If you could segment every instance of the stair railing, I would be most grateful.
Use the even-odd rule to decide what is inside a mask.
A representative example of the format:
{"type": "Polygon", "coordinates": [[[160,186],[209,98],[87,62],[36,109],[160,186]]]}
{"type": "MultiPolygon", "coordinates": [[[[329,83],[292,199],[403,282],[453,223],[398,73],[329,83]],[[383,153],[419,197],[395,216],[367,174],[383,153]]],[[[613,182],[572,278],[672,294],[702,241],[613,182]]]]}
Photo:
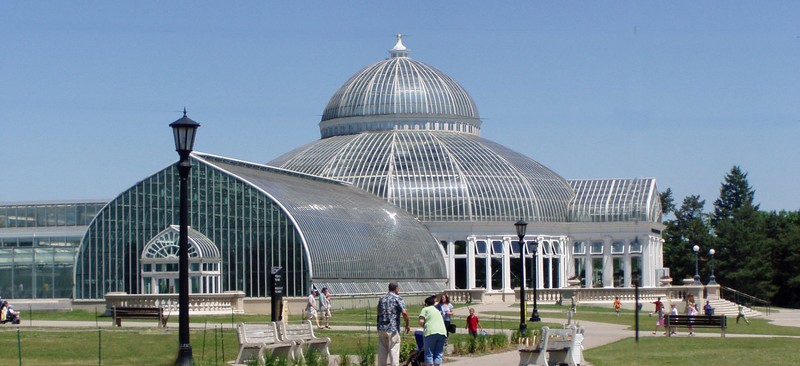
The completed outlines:
{"type": "Polygon", "coordinates": [[[732,301],[737,304],[742,304],[747,307],[751,308],[755,308],[757,306],[763,306],[765,310],[765,315],[769,317],[771,309],[771,304],[770,302],[736,290],[725,286],[720,287],[721,290],[720,297],[726,300],[732,301]]]}

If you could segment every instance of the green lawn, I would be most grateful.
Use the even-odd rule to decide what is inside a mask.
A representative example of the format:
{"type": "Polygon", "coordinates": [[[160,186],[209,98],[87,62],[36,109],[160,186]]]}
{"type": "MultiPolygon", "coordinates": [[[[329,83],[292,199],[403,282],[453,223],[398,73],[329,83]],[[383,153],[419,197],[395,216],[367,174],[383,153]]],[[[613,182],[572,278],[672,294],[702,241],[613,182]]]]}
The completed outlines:
{"type": "MultiPolygon", "coordinates": [[[[16,327],[5,325],[0,327],[0,360],[7,364],[19,364],[18,346],[22,346],[22,365],[128,365],[132,364],[171,365],[177,352],[177,328],[123,328],[104,327],[100,330],[75,328],[61,329],[20,327],[19,334],[16,327]]],[[[629,339],[586,351],[585,358],[597,366],[610,365],[680,365],[699,363],[705,366],[739,364],[800,364],[796,350],[800,348],[800,339],[786,338],[743,338],[663,337],[642,337],[638,344],[629,339]]],[[[202,323],[208,327],[204,330],[192,330],[191,338],[196,365],[222,365],[234,359],[238,350],[237,336],[231,325],[242,321],[251,322],[269,321],[268,317],[261,315],[191,317],[192,324],[202,323]]],[[[318,335],[331,337],[331,353],[356,355],[367,346],[375,347],[374,313],[372,309],[336,311],[331,325],[333,329],[317,331],[318,335]],[[345,325],[363,326],[360,331],[346,331],[336,328],[345,325]]],[[[769,335],[789,335],[800,336],[800,328],[773,326],[764,319],[751,319],[751,325],[735,324],[734,319],[729,319],[728,334],[745,333],[769,335]]],[[[608,308],[581,307],[575,317],[576,322],[589,321],[633,326],[633,311],[625,311],[618,317],[608,308]]],[[[491,333],[517,329],[520,314],[512,309],[508,311],[479,314],[484,328],[491,333]]],[[[72,311],[68,312],[34,312],[33,319],[70,320],[95,320],[95,312],[72,311]]],[[[542,306],[541,317],[566,320],[566,307],[542,306]]],[[[651,332],[655,319],[643,313],[640,318],[642,332],[651,332]]],[[[412,305],[409,309],[413,328],[421,307],[412,305]]],[[[560,328],[561,324],[529,323],[529,329],[537,329],[544,325],[560,328]]],[[[456,317],[455,322],[460,328],[464,326],[464,317],[456,317]]],[[[403,342],[413,344],[413,335],[404,335],[403,342]]],[[[301,321],[299,315],[290,317],[291,322],[301,321]]],[[[453,337],[454,342],[467,335],[459,334],[453,337]]],[[[702,330],[714,333],[719,330],[702,330]]],[[[177,317],[169,321],[177,322],[177,317]]]]}
{"type": "Polygon", "coordinates": [[[744,365],[800,365],[800,339],[792,338],[732,338],[642,337],[637,345],[633,339],[627,339],[611,344],[585,351],[584,358],[596,366],[624,366],[628,365],[647,366],[694,365],[713,366],[744,365]]]}

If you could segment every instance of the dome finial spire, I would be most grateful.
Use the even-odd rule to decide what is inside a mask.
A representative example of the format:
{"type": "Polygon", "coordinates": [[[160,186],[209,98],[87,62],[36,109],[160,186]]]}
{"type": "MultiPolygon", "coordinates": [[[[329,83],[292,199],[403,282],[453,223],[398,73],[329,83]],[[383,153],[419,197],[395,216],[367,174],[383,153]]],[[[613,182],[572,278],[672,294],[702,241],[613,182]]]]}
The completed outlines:
{"type": "Polygon", "coordinates": [[[396,37],[397,41],[394,47],[389,51],[392,58],[393,57],[408,57],[408,52],[407,48],[403,45],[402,40],[402,34],[397,34],[396,37]]]}

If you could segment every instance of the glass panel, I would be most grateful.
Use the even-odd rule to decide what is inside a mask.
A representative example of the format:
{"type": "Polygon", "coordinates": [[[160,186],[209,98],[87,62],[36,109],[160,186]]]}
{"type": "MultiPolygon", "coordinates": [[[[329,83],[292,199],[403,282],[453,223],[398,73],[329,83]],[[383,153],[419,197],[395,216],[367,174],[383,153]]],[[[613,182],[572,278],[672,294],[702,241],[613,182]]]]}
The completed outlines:
{"type": "Polygon", "coordinates": [[[586,247],[583,241],[573,242],[573,254],[585,254],[586,247]]]}
{"type": "Polygon", "coordinates": [[[623,254],[624,252],[624,243],[621,241],[614,241],[612,244],[612,254],[623,254]]]}
{"type": "Polygon", "coordinates": [[[613,257],[613,287],[624,287],[624,267],[625,261],[623,257],[613,257]]]}
{"type": "Polygon", "coordinates": [[[486,287],[486,258],[477,258],[474,260],[475,270],[475,288],[483,288],[489,290],[486,287]]]}
{"type": "Polygon", "coordinates": [[[515,255],[519,256],[520,250],[520,245],[519,241],[511,241],[511,251],[513,255],[515,255]]]}
{"type": "Polygon", "coordinates": [[[560,242],[558,241],[554,241],[553,240],[552,245],[554,252],[554,254],[558,255],[562,254],[563,251],[560,245],[560,242]]]}
{"type": "Polygon", "coordinates": [[[602,254],[603,252],[603,242],[601,241],[594,241],[596,242],[592,242],[591,250],[591,254],[602,254]]]}
{"type": "Polygon", "coordinates": [[[486,242],[484,241],[476,241],[476,253],[479,254],[487,254],[488,252],[488,247],[486,242]]]}
{"type": "Polygon", "coordinates": [[[493,254],[503,254],[504,252],[504,246],[502,241],[492,241],[492,248],[493,254]]]}
{"type": "Polygon", "coordinates": [[[598,287],[603,287],[603,274],[604,270],[603,266],[604,260],[600,257],[592,258],[593,287],[600,288],[598,287]]]}
{"type": "Polygon", "coordinates": [[[634,241],[630,243],[630,253],[641,253],[642,251],[642,246],[638,239],[635,239],[634,241]]]}
{"type": "Polygon", "coordinates": [[[631,268],[632,284],[635,284],[638,280],[641,287],[642,270],[643,266],[643,260],[642,256],[631,256],[631,268]]]}
{"type": "Polygon", "coordinates": [[[585,285],[585,272],[586,268],[585,263],[585,258],[581,257],[577,258],[574,258],[573,262],[574,266],[575,276],[581,281],[580,284],[583,288],[585,285]]]}
{"type": "Polygon", "coordinates": [[[499,258],[492,258],[490,262],[491,266],[491,273],[492,289],[497,290],[502,288],[502,260],[499,258]]]}
{"type": "Polygon", "coordinates": [[[467,242],[465,241],[455,241],[454,244],[454,253],[457,254],[467,254],[467,242]]]}
{"type": "Polygon", "coordinates": [[[552,253],[549,241],[544,241],[542,246],[542,250],[544,255],[549,255],[552,253]]]}

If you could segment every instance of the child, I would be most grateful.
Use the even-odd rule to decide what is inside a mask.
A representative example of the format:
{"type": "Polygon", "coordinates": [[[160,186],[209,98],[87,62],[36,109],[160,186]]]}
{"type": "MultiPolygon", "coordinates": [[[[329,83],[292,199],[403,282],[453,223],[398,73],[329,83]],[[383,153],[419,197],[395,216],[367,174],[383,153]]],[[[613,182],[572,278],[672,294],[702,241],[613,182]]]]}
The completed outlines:
{"type": "Polygon", "coordinates": [[[483,329],[479,322],[479,318],[475,314],[474,308],[469,307],[469,314],[466,320],[466,328],[470,334],[474,337],[478,337],[477,336],[479,328],[483,332],[483,329]]]}
{"type": "Polygon", "coordinates": [[[617,317],[620,313],[621,303],[619,297],[616,297],[614,302],[614,306],[617,317]]]}

